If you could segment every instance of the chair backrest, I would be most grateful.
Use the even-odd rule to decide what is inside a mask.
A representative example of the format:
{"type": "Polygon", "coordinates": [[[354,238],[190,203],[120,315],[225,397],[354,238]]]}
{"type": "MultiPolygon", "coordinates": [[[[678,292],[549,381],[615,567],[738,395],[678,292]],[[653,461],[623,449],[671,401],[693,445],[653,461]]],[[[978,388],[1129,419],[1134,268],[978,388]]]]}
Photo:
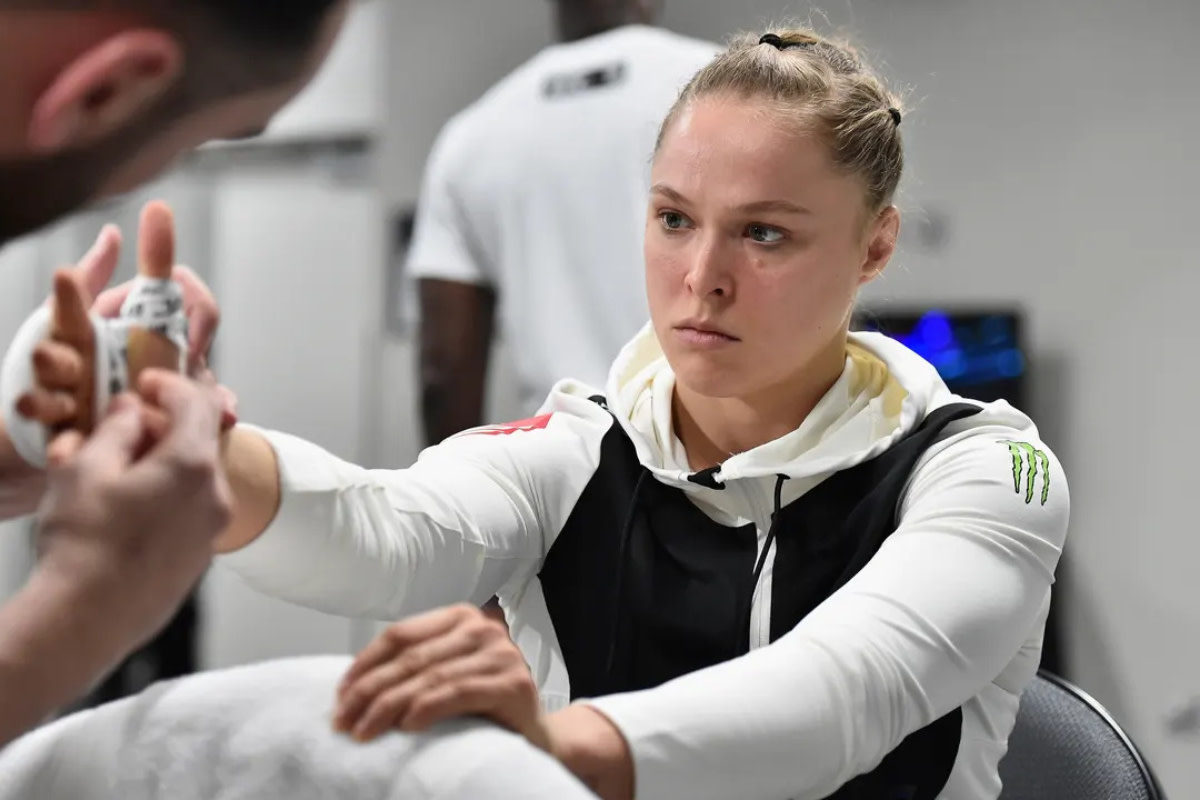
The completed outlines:
{"type": "Polygon", "coordinates": [[[1024,692],[1008,752],[999,767],[1004,789],[1000,800],[1164,800],[1161,790],[1149,766],[1133,742],[1098,702],[1066,681],[1047,673],[1041,673],[1024,692]]]}

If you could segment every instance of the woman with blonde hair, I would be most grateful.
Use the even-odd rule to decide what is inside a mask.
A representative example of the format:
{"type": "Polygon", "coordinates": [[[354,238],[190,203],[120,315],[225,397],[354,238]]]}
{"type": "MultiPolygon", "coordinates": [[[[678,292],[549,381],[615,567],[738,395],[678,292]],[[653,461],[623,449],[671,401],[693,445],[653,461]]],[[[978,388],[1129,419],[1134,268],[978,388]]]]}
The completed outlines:
{"type": "Polygon", "coordinates": [[[992,800],[1001,793],[998,771],[1023,689],[1036,674],[1054,571],[1066,536],[1070,500],[1062,469],[1029,418],[1004,402],[982,404],[951,394],[932,366],[894,340],[848,330],[858,290],[881,273],[894,253],[901,218],[893,201],[903,168],[901,103],[850,47],[801,29],[740,37],[690,82],[665,121],[653,161],[644,255],[651,322],[619,355],[603,393],[569,380],[559,383],[535,419],[467,431],[427,451],[406,471],[367,471],[289,435],[241,426],[230,434],[226,463],[238,502],[234,523],[223,539],[224,561],[265,592],[333,613],[397,621],[358,657],[339,689],[336,725],[364,740],[392,728],[414,732],[461,715],[487,716],[553,754],[603,798],[992,800]],[[495,593],[505,609],[512,640],[476,608],[495,593]]]}

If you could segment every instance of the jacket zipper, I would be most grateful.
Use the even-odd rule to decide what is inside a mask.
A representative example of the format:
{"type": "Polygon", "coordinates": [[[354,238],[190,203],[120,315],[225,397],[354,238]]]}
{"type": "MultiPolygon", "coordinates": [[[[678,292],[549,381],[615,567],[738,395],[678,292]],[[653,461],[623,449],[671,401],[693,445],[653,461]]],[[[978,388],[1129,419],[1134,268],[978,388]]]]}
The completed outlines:
{"type": "MultiPolygon", "coordinates": [[[[758,584],[754,589],[749,625],[749,648],[752,650],[770,643],[770,615],[773,578],[773,564],[776,550],[772,546],[772,552],[768,553],[758,584]]],[[[767,500],[767,512],[763,526],[762,510],[763,506],[757,492],[751,498],[749,487],[743,487],[743,496],[748,502],[752,510],[757,538],[760,548],[765,541],[770,524],[770,515],[773,510],[771,498],[767,500]]],[[[756,550],[755,563],[761,553],[756,550]]],[[[760,488],[755,484],[754,489],[760,488]]]]}

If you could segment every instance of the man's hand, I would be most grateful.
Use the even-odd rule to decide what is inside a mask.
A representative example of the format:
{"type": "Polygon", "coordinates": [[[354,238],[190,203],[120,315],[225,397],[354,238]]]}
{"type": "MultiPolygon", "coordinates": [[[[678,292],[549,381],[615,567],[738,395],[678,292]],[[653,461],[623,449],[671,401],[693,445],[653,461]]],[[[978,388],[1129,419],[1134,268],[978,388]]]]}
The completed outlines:
{"type": "Polygon", "coordinates": [[[510,639],[505,628],[472,605],[460,605],[436,610],[389,626],[357,657],[340,686],[334,726],[365,742],[392,728],[408,731],[422,731],[443,720],[465,716],[483,716],[526,737],[534,745],[548,751],[552,750],[540,706],[537,689],[522,655],[510,639]]]}
{"type": "Polygon", "coordinates": [[[142,391],[156,403],[166,420],[167,430],[161,437],[147,437],[145,406],[129,394],[118,398],[87,441],[79,431],[68,431],[51,443],[47,490],[37,520],[38,564],[22,590],[0,610],[0,709],[0,744],[5,743],[80,694],[163,627],[210,563],[212,542],[230,519],[230,492],[218,461],[220,401],[213,390],[173,373],[147,371],[140,382],[142,391]],[[147,438],[157,442],[141,459],[136,456],[147,438]]]}
{"type": "Polygon", "coordinates": [[[97,624],[104,625],[99,646],[115,660],[151,637],[172,615],[210,564],[214,538],[227,526],[231,515],[231,494],[220,465],[219,440],[221,401],[216,392],[184,377],[155,369],[143,374],[140,391],[166,415],[168,428],[143,456],[138,454],[147,438],[145,405],[130,395],[121,395],[87,440],[75,429],[58,436],[49,449],[48,488],[37,519],[38,573],[72,588],[100,614],[97,624]]]}

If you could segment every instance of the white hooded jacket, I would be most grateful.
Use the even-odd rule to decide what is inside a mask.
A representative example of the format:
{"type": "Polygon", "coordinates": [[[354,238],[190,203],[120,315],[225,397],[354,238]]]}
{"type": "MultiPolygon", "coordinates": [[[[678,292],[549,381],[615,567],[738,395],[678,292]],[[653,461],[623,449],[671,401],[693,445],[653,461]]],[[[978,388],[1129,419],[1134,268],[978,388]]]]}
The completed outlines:
{"type": "MultiPolygon", "coordinates": [[[[895,514],[897,526],[865,568],[784,636],[769,644],[772,552],[768,550],[750,614],[751,653],[649,689],[587,700],[611,719],[628,741],[635,760],[638,799],[822,798],[874,767],[907,736],[961,706],[964,726],[954,769],[940,797],[970,800],[997,798],[1000,788],[997,766],[1014,722],[1020,693],[1037,671],[1051,583],[1067,530],[1069,496],[1061,467],[1026,416],[1001,401],[947,427],[914,467],[895,514]]],[[[655,480],[682,489],[702,512],[723,525],[756,525],[761,549],[770,527],[777,477],[784,474],[782,503],[785,507],[832,475],[885,452],[938,407],[965,401],[949,392],[932,366],[898,343],[877,334],[852,334],[844,373],[796,432],[725,460],[715,475],[723,491],[696,485],[671,423],[674,377],[649,327],[627,346],[612,369],[606,393],[613,413],[587,398],[596,392],[569,381],[558,384],[538,418],[468,431],[424,452],[413,467],[395,472],[360,469],[292,436],[263,431],[278,453],[284,498],[275,521],[252,545],[221,560],[267,593],[332,613],[390,620],[463,599],[478,604],[497,593],[550,710],[571,699],[570,680],[538,580],[538,571],[583,492],[600,467],[601,441],[617,419],[655,480]]]]}

